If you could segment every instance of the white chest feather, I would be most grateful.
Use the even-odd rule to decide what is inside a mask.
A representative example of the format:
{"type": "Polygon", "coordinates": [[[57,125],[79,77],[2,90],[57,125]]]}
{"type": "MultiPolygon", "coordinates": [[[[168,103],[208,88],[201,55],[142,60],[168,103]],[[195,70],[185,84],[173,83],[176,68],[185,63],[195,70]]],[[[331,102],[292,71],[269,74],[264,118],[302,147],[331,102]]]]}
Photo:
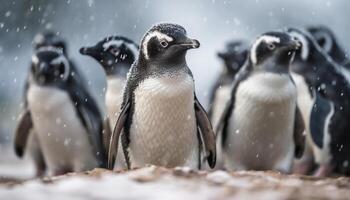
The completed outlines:
{"type": "Polygon", "coordinates": [[[113,131],[113,129],[115,124],[118,118],[120,112],[120,108],[123,98],[123,90],[126,80],[125,78],[118,77],[108,78],[107,83],[106,100],[105,98],[106,103],[108,116],[110,120],[110,124],[113,131]]]}
{"type": "Polygon", "coordinates": [[[38,86],[33,84],[29,88],[27,97],[33,120],[35,131],[48,166],[52,170],[57,170],[60,168],[64,168],[76,171],[79,170],[90,169],[98,164],[93,154],[92,147],[88,139],[88,135],[86,131],[78,117],[75,107],[66,92],[55,88],[38,86]]]}
{"type": "Polygon", "coordinates": [[[156,78],[149,78],[145,80],[139,85],[135,91],[135,107],[132,124],[130,130],[130,136],[131,142],[130,147],[130,151],[132,162],[135,166],[142,166],[146,164],[152,164],[170,167],[185,165],[189,159],[193,159],[193,155],[197,153],[197,132],[195,115],[194,110],[194,83],[192,78],[186,73],[180,73],[170,77],[166,75],[156,78]]]}
{"type": "Polygon", "coordinates": [[[231,94],[231,88],[229,85],[225,85],[218,88],[215,93],[215,98],[213,102],[213,106],[211,120],[211,121],[214,128],[214,131],[217,126],[221,116],[225,108],[228,101],[229,101],[231,94]]]}
{"type": "Polygon", "coordinates": [[[228,141],[228,150],[231,156],[229,164],[234,165],[241,165],[249,169],[273,169],[288,170],[290,164],[293,156],[292,152],[294,149],[293,134],[296,99],[296,89],[292,82],[288,76],[268,73],[253,75],[239,85],[236,92],[234,111],[230,121],[228,141]],[[282,163],[286,158],[290,159],[287,163],[282,163]]]}
{"type": "Polygon", "coordinates": [[[293,73],[292,72],[292,76],[297,88],[297,103],[301,112],[304,121],[307,138],[308,143],[310,144],[311,135],[310,130],[310,117],[313,104],[313,100],[308,87],[303,77],[300,75],[293,73]]]}

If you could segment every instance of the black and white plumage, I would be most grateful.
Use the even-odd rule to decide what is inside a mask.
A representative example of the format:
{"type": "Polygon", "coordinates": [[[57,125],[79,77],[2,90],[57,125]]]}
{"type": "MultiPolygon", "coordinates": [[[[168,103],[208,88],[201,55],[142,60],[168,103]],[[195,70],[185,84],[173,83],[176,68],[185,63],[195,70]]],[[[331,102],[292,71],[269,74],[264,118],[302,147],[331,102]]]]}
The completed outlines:
{"type": "Polygon", "coordinates": [[[203,150],[210,166],[214,168],[216,159],[215,138],[209,119],[195,95],[193,76],[186,63],[185,57],[187,50],[199,47],[199,41],[188,38],[184,28],[175,24],[162,23],[152,27],[144,36],[141,42],[139,56],[133,65],[129,73],[124,93],[121,113],[116,124],[111,140],[109,155],[109,167],[113,168],[118,148],[118,140],[121,138],[125,158],[128,168],[141,167],[147,164],[153,164],[167,167],[184,166],[197,167],[201,164],[200,154],[203,150]]]}
{"type": "MultiPolygon", "coordinates": [[[[57,34],[51,31],[47,31],[42,33],[39,33],[34,37],[33,42],[34,51],[40,48],[45,47],[54,47],[60,49],[67,57],[67,45],[63,38],[57,34]]],[[[27,146],[27,150],[28,154],[35,163],[37,172],[37,176],[43,176],[46,169],[46,165],[42,153],[38,144],[38,140],[35,133],[29,135],[27,146]]],[[[76,82],[80,82],[82,87],[85,87],[85,82],[84,78],[79,74],[81,74],[74,63],[71,59],[67,58],[69,62],[70,66],[72,72],[71,75],[76,81],[76,82]]],[[[26,96],[29,86],[30,78],[30,74],[29,72],[25,82],[24,93],[24,104],[27,109],[27,100],[26,96]]],[[[16,155],[22,157],[21,153],[16,155]]]]}
{"type": "Polygon", "coordinates": [[[313,142],[313,149],[315,160],[320,166],[316,173],[319,176],[324,176],[334,171],[346,174],[350,173],[350,167],[348,166],[350,149],[350,135],[346,132],[350,129],[349,124],[346,119],[350,116],[349,104],[350,106],[350,84],[349,86],[350,74],[343,66],[338,65],[318,44],[310,34],[301,30],[291,28],[289,31],[290,34],[298,38],[302,43],[302,50],[296,54],[296,58],[293,63],[292,68],[294,72],[302,76],[304,83],[309,90],[309,94],[312,98],[312,105],[309,109],[309,121],[310,137],[313,142]]]}
{"type": "Polygon", "coordinates": [[[97,167],[105,167],[107,159],[103,143],[103,118],[98,108],[96,103],[87,90],[74,77],[72,73],[72,69],[67,58],[60,49],[52,47],[41,47],[34,53],[28,81],[28,88],[26,91],[26,104],[24,112],[20,120],[16,131],[15,148],[18,155],[22,155],[26,148],[27,141],[31,134],[35,134],[39,144],[47,168],[46,171],[47,175],[55,175],[72,171],[81,171],[91,169],[97,167]]]}
{"type": "MultiPolygon", "coordinates": [[[[208,114],[214,128],[218,125],[221,116],[225,108],[226,103],[229,101],[231,89],[231,85],[236,75],[243,65],[244,64],[248,54],[249,45],[245,41],[241,40],[235,40],[237,41],[232,41],[225,45],[225,49],[221,51],[217,54],[219,58],[223,61],[223,68],[214,85],[211,90],[209,108],[208,114]]],[[[222,155],[221,151],[220,140],[221,135],[216,135],[217,145],[217,160],[215,169],[222,169],[223,167],[222,155]]]]}
{"type": "MultiPolygon", "coordinates": [[[[109,36],[100,41],[96,45],[89,47],[82,47],[79,52],[84,55],[90,56],[100,63],[104,70],[106,74],[107,78],[107,86],[105,102],[107,107],[108,117],[112,126],[116,123],[119,114],[122,101],[123,97],[123,90],[126,80],[128,72],[131,66],[134,62],[138,55],[138,45],[131,40],[125,37],[121,36],[109,36]]],[[[113,131],[114,127],[111,127],[113,131]]]]}
{"type": "MultiPolygon", "coordinates": [[[[96,45],[88,47],[82,47],[79,52],[84,55],[90,56],[100,63],[104,70],[107,78],[107,87],[105,97],[105,103],[107,111],[107,119],[111,130],[113,130],[118,118],[121,108],[123,97],[123,89],[125,85],[127,77],[128,72],[138,55],[139,51],[138,45],[131,40],[125,37],[121,36],[109,36],[98,42],[96,45]]],[[[126,166],[122,164],[123,160],[121,145],[119,145],[119,154],[117,163],[121,165],[116,168],[125,168],[126,166]]],[[[110,139],[110,132],[108,137],[110,139]]]]}
{"type": "Polygon", "coordinates": [[[289,172],[294,158],[302,155],[304,146],[303,123],[299,110],[296,104],[296,88],[289,74],[289,66],[298,47],[300,44],[286,33],[277,31],[263,34],[255,40],[250,50],[247,61],[234,80],[230,100],[221,118],[218,131],[222,131],[222,142],[225,167],[229,170],[279,170],[285,172],[289,172]]]}

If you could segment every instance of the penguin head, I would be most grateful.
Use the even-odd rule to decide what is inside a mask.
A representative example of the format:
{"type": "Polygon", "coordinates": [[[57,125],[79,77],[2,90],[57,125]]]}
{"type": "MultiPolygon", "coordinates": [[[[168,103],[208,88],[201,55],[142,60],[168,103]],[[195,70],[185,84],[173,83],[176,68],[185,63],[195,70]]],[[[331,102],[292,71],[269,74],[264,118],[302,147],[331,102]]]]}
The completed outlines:
{"type": "Polygon", "coordinates": [[[62,38],[53,32],[49,31],[41,33],[40,33],[35,36],[33,41],[34,49],[36,50],[42,47],[48,46],[52,46],[58,48],[60,48],[64,54],[66,54],[67,46],[63,38],[62,38]]]}
{"type": "Polygon", "coordinates": [[[138,53],[138,45],[131,40],[125,37],[121,36],[111,36],[105,38],[97,43],[96,45],[88,47],[83,47],[79,50],[81,54],[90,56],[100,63],[104,69],[107,75],[123,74],[123,75],[127,73],[129,69],[137,57],[138,53]]]}
{"type": "Polygon", "coordinates": [[[265,71],[277,73],[289,73],[289,66],[294,57],[295,53],[300,47],[300,43],[296,39],[285,32],[280,32],[274,31],[276,32],[268,32],[263,34],[256,39],[251,46],[249,62],[254,66],[255,70],[265,71]]]}
{"type": "Polygon", "coordinates": [[[52,47],[42,47],[37,50],[32,57],[31,66],[31,76],[34,82],[39,85],[51,85],[63,83],[67,81],[69,77],[70,73],[70,68],[69,61],[63,53],[61,49],[52,47]]]}
{"type": "Polygon", "coordinates": [[[232,41],[227,44],[224,50],[217,53],[218,57],[222,59],[224,61],[224,65],[227,73],[230,74],[236,74],[243,65],[245,62],[248,52],[248,45],[243,41],[232,41]]]}
{"type": "Polygon", "coordinates": [[[329,57],[325,51],[321,48],[311,34],[306,31],[300,29],[294,28],[288,28],[287,31],[290,35],[296,38],[301,43],[301,47],[296,53],[295,57],[291,66],[292,71],[305,76],[308,75],[315,74],[316,67],[320,65],[323,61],[329,57]]]}
{"type": "Polygon", "coordinates": [[[185,62],[185,58],[187,50],[195,48],[199,48],[200,44],[198,40],[188,38],[186,31],[182,26],[175,24],[166,23],[162,23],[153,26],[144,36],[141,42],[140,49],[140,58],[146,62],[155,64],[172,65],[176,65],[185,62]]]}
{"type": "Polygon", "coordinates": [[[346,54],[345,52],[340,45],[339,45],[335,35],[331,29],[325,26],[320,25],[318,26],[311,26],[307,28],[307,30],[314,38],[323,50],[333,58],[336,62],[341,63],[345,61],[346,59],[346,54]]]}

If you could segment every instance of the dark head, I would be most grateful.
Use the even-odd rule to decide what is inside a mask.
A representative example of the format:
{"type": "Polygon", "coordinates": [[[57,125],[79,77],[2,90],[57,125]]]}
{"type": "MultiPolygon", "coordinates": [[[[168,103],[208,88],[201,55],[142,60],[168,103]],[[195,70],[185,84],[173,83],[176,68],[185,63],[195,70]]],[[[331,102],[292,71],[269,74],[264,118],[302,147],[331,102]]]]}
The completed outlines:
{"type": "Polygon", "coordinates": [[[34,49],[36,50],[42,47],[51,46],[58,48],[60,48],[63,52],[65,55],[67,50],[66,44],[63,38],[62,38],[53,32],[47,31],[49,32],[46,32],[40,33],[35,36],[33,41],[34,49]]]}
{"type": "Polygon", "coordinates": [[[319,46],[317,42],[309,32],[300,29],[292,28],[288,28],[287,31],[291,36],[295,37],[299,41],[300,41],[302,47],[296,52],[295,58],[292,64],[291,68],[294,72],[305,76],[314,74],[315,76],[316,67],[318,67],[320,63],[325,62],[326,59],[327,61],[328,56],[326,52],[319,46]]]}
{"type": "Polygon", "coordinates": [[[253,43],[250,52],[249,62],[251,62],[254,67],[254,70],[271,72],[278,73],[289,73],[289,66],[294,57],[295,53],[300,47],[300,43],[296,39],[285,32],[279,32],[268,32],[258,37],[253,43]]]}
{"type": "Polygon", "coordinates": [[[335,62],[339,63],[343,63],[347,60],[345,51],[343,49],[338,43],[338,42],[335,35],[331,29],[325,26],[311,26],[306,29],[311,33],[311,34],[317,42],[323,49],[326,53],[330,55],[335,62]]]}
{"type": "Polygon", "coordinates": [[[224,62],[225,69],[228,74],[234,75],[238,72],[245,62],[248,54],[249,45],[246,42],[242,41],[231,41],[233,42],[229,42],[226,46],[225,49],[217,54],[224,62]]]}
{"type": "Polygon", "coordinates": [[[195,48],[199,48],[200,44],[197,40],[188,38],[185,30],[182,26],[175,24],[166,23],[162,23],[153,26],[144,36],[141,42],[141,46],[140,55],[139,59],[144,61],[148,63],[166,65],[168,66],[181,64],[186,62],[185,58],[187,50],[195,48]]]}
{"type": "Polygon", "coordinates": [[[31,76],[33,80],[36,84],[43,85],[53,85],[62,83],[68,80],[70,73],[70,66],[68,61],[66,57],[63,53],[61,49],[56,48],[52,47],[42,47],[37,50],[32,57],[31,66],[31,76]]]}
{"type": "Polygon", "coordinates": [[[122,36],[110,36],[98,42],[95,46],[87,47],[83,47],[79,50],[81,54],[90,56],[100,63],[104,69],[107,75],[113,75],[120,74],[125,75],[129,70],[131,66],[137,57],[139,49],[137,44],[136,44],[131,40],[122,36]]]}

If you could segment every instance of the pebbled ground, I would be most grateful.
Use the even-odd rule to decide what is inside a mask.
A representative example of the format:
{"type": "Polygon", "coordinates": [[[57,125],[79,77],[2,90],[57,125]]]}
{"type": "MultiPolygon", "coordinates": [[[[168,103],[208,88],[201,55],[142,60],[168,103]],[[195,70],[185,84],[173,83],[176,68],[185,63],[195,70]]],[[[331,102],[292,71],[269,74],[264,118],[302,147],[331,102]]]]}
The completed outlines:
{"type": "Polygon", "coordinates": [[[110,171],[102,169],[96,169],[91,171],[80,173],[71,173],[66,175],[49,178],[21,181],[7,180],[3,179],[0,183],[0,199],[34,199],[38,200],[43,199],[92,199],[128,199],[132,200],[140,199],[144,200],[153,199],[167,200],[178,199],[250,199],[258,200],[262,199],[271,200],[287,200],[304,199],[308,200],[319,199],[330,199],[334,200],[343,199],[350,199],[350,179],[345,177],[331,178],[325,178],[321,179],[306,176],[290,175],[285,175],[275,172],[270,171],[266,172],[248,171],[233,172],[229,173],[224,171],[207,172],[201,171],[193,171],[187,168],[181,168],[169,169],[152,166],[128,171],[110,171]]]}

